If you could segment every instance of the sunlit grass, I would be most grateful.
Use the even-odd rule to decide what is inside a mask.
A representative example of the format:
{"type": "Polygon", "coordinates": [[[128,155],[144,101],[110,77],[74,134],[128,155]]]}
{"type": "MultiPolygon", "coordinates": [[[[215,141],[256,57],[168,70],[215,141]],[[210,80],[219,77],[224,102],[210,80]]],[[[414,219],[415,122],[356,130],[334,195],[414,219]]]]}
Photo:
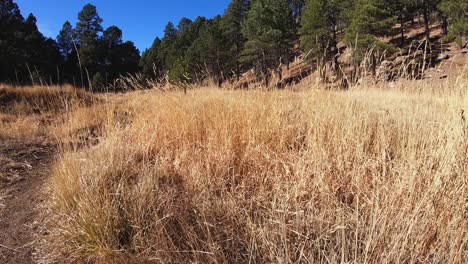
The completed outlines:
{"type": "Polygon", "coordinates": [[[292,91],[226,91],[209,88],[196,89],[187,93],[147,91],[109,97],[104,103],[75,110],[57,130],[64,147],[55,165],[49,184],[52,212],[56,220],[48,241],[51,250],[70,260],[91,260],[127,262],[153,261],[164,263],[275,263],[324,262],[389,263],[410,262],[460,263],[467,259],[466,211],[468,128],[461,111],[468,110],[467,82],[458,80],[437,83],[412,82],[359,87],[345,92],[314,90],[292,91]],[[86,136],[72,131],[85,131],[86,136]]]}

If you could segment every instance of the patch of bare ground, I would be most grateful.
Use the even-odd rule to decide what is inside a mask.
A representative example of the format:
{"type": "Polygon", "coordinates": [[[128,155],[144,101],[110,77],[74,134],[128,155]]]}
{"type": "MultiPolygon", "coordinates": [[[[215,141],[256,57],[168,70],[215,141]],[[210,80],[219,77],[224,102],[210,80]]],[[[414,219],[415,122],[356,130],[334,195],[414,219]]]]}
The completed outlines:
{"type": "Polygon", "coordinates": [[[44,201],[46,197],[44,190],[46,180],[50,174],[51,163],[58,147],[55,139],[61,135],[60,125],[65,117],[74,109],[92,104],[93,96],[81,90],[70,87],[12,87],[0,85],[0,263],[34,263],[38,258],[38,242],[44,234],[44,201]]]}
{"type": "Polygon", "coordinates": [[[35,235],[38,228],[37,218],[39,214],[38,207],[44,200],[42,189],[44,181],[49,172],[49,166],[54,149],[50,144],[42,142],[26,142],[23,140],[2,140],[0,143],[0,263],[33,263],[34,255],[35,235]]]}

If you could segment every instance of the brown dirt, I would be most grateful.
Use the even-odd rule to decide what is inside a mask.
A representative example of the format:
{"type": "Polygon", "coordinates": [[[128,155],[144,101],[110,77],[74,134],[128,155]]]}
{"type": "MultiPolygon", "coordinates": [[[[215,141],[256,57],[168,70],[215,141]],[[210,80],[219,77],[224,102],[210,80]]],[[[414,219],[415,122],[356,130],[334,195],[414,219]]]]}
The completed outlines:
{"type": "Polygon", "coordinates": [[[21,140],[5,140],[0,142],[0,263],[34,263],[35,247],[35,236],[38,231],[38,224],[39,206],[44,200],[42,189],[46,177],[49,173],[49,165],[52,159],[53,149],[51,145],[39,142],[27,143],[21,140]]]}

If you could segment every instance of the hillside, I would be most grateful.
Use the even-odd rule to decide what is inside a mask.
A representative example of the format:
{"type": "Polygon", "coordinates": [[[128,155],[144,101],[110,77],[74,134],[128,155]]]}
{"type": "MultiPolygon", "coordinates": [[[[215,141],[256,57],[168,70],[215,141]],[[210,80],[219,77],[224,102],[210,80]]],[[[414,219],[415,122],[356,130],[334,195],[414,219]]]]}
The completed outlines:
{"type": "MultiPolygon", "coordinates": [[[[377,63],[375,76],[372,76],[372,71],[365,66],[366,62],[360,66],[362,69],[356,82],[371,81],[375,82],[388,81],[394,81],[398,79],[444,79],[450,76],[455,77],[463,73],[468,61],[468,48],[465,43],[463,47],[456,43],[452,42],[447,43],[442,41],[443,33],[440,22],[430,23],[430,33],[431,37],[430,44],[426,44],[424,26],[417,17],[413,22],[407,22],[405,26],[404,40],[402,45],[400,33],[390,37],[381,38],[381,42],[398,44],[398,50],[391,54],[381,57],[377,63]]],[[[312,64],[300,50],[297,50],[295,60],[289,65],[281,65],[282,76],[280,80],[276,70],[273,74],[272,86],[281,87],[298,84],[304,81],[308,84],[320,82],[331,87],[346,88],[349,84],[343,86],[342,80],[337,75],[333,60],[318,68],[312,64]]],[[[348,47],[341,41],[338,45],[340,53],[336,60],[340,65],[340,74],[349,79],[353,78],[355,69],[352,64],[352,58],[348,47]]],[[[230,80],[224,84],[227,86],[244,87],[255,85],[256,77],[253,68],[243,74],[239,80],[230,80]]],[[[401,24],[394,25],[395,31],[400,31],[401,24]]]]}

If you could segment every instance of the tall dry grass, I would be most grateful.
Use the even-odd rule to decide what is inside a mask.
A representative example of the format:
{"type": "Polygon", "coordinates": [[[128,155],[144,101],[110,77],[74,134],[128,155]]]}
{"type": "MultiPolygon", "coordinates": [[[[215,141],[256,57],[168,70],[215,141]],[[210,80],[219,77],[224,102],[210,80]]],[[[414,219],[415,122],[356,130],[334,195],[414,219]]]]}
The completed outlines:
{"type": "Polygon", "coordinates": [[[180,92],[140,92],[112,97],[104,103],[75,111],[61,129],[67,131],[94,126],[92,133],[95,139],[82,146],[76,133],[65,133],[63,152],[57,160],[49,184],[53,222],[47,244],[50,255],[70,261],[85,261],[135,263],[151,262],[160,263],[401,263],[462,263],[467,261],[467,218],[468,125],[465,120],[468,114],[468,97],[466,80],[445,81],[439,85],[445,92],[431,88],[435,83],[413,82],[360,88],[345,92],[321,91],[224,91],[207,88],[190,91],[185,95],[180,92]]]}
{"type": "Polygon", "coordinates": [[[62,118],[62,115],[66,115],[72,112],[76,109],[82,109],[99,101],[97,97],[80,89],[76,89],[70,86],[56,87],[35,87],[31,86],[21,87],[13,87],[0,84],[0,140],[8,140],[12,139],[26,141],[55,136],[54,129],[64,122],[68,118],[62,118]]]}

